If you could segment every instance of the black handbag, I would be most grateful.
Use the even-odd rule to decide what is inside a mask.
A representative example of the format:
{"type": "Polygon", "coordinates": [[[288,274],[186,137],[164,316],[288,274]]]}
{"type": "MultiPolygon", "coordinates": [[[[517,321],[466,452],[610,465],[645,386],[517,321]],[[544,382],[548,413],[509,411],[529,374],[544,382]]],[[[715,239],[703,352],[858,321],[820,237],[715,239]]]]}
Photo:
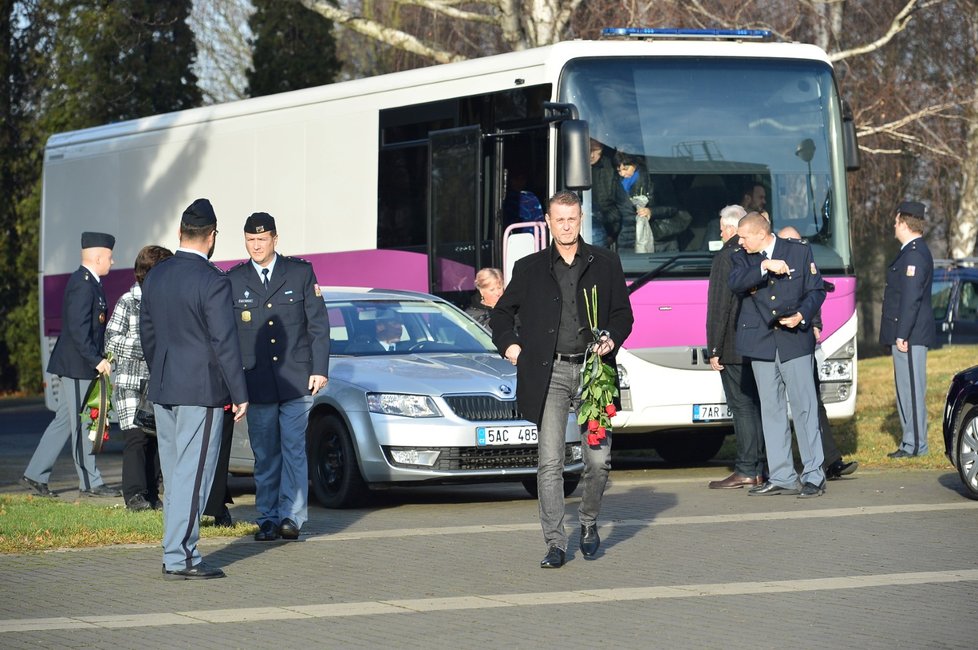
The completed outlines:
{"type": "Polygon", "coordinates": [[[139,401],[135,410],[133,422],[135,426],[152,435],[156,435],[156,423],[153,403],[147,398],[148,390],[148,381],[143,381],[139,401]]]}

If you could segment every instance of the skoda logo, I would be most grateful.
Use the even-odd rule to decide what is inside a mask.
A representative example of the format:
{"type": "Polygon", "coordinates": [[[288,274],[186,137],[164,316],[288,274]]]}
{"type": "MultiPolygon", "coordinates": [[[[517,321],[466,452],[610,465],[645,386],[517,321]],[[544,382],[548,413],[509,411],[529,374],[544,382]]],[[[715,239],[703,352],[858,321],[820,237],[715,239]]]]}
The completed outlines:
{"type": "Polygon", "coordinates": [[[503,384],[499,386],[500,391],[505,395],[508,395],[512,393],[512,390],[509,385],[503,384]]]}

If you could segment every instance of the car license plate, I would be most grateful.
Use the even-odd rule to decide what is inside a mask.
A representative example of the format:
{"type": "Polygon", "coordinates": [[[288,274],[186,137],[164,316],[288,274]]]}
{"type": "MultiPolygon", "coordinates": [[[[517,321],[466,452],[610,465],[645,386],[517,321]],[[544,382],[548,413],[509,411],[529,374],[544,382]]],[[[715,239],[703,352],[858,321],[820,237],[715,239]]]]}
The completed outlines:
{"type": "Polygon", "coordinates": [[[694,404],[692,422],[709,422],[731,420],[732,414],[727,404],[694,404]]]}
{"type": "Polygon", "coordinates": [[[477,446],[500,446],[538,444],[538,427],[524,426],[516,426],[512,427],[477,427],[477,446]]]}

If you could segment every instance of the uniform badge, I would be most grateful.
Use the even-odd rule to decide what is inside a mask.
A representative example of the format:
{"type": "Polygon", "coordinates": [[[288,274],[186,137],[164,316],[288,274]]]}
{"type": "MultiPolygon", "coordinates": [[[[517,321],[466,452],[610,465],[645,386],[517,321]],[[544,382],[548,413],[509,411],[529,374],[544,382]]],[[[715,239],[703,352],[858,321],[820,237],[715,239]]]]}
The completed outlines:
{"type": "Polygon", "coordinates": [[[246,323],[251,321],[251,315],[250,311],[246,310],[244,310],[241,314],[241,318],[242,322],[246,322],[246,323]]]}
{"type": "Polygon", "coordinates": [[[813,276],[817,274],[817,269],[815,264],[813,261],[810,266],[810,272],[813,276]]]}
{"type": "Polygon", "coordinates": [[[249,298],[250,294],[251,293],[247,290],[245,290],[244,294],[243,294],[246,299],[249,298]]]}
{"type": "Polygon", "coordinates": [[[314,284],[314,292],[316,297],[321,297],[321,290],[319,285],[318,284],[314,284]]]}
{"type": "Polygon", "coordinates": [[[906,273],[907,277],[914,277],[915,275],[915,270],[916,270],[914,265],[908,265],[906,269],[906,273]]]}

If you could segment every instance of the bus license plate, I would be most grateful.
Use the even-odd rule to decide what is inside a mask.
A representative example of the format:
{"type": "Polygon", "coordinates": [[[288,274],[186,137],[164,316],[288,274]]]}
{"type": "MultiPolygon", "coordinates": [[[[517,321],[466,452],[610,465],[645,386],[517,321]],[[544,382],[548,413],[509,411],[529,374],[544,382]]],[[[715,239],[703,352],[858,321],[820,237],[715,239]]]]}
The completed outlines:
{"type": "Polygon", "coordinates": [[[727,404],[694,404],[692,422],[709,422],[731,420],[732,414],[727,404]]]}
{"type": "Polygon", "coordinates": [[[537,427],[477,427],[476,431],[477,435],[477,446],[501,446],[518,445],[537,444],[538,440],[538,431],[537,427]]]}

